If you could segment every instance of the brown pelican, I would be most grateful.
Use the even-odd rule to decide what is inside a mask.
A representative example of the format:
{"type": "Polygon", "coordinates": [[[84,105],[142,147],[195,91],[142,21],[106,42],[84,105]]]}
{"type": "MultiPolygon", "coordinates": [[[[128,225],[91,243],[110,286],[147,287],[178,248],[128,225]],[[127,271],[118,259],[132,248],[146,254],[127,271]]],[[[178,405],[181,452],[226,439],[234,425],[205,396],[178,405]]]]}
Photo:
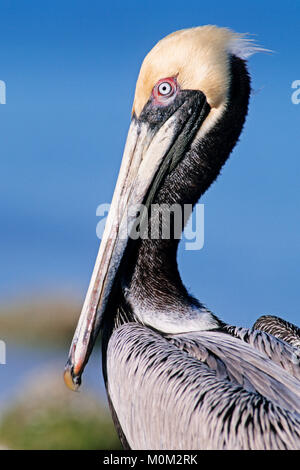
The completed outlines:
{"type": "MultiPolygon", "coordinates": [[[[71,347],[64,380],[74,390],[80,385],[81,377],[98,333],[102,331],[102,349],[103,371],[113,419],[124,447],[134,449],[300,449],[300,372],[298,350],[286,342],[262,331],[228,326],[186,291],[178,272],[176,257],[178,240],[174,235],[165,240],[162,234],[164,216],[159,220],[159,237],[130,237],[138,219],[148,229],[154,216],[153,205],[195,204],[216,178],[238,139],[246,117],[250,92],[250,82],[245,59],[257,49],[244,37],[224,28],[205,26],[175,32],[159,42],[144,59],[137,82],[131,122],[120,171],[99,252],[83,308],[71,347]],[[149,212],[149,219],[139,217],[137,208],[141,203],[149,212]]],[[[175,215],[170,220],[174,226],[175,215]]]]}

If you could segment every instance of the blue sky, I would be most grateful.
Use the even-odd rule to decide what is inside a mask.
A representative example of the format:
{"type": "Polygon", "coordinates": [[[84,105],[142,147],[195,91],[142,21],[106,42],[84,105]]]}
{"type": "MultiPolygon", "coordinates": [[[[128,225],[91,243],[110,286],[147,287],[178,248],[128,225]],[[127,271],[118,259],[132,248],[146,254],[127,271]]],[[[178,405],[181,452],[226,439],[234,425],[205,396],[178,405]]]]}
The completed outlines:
{"type": "Polygon", "coordinates": [[[287,0],[283,3],[264,1],[239,2],[231,0],[225,2],[177,1],[167,2],[129,1],[125,2],[75,1],[2,1],[0,6],[0,80],[5,80],[7,88],[7,103],[0,106],[0,125],[1,171],[0,175],[1,253],[0,291],[2,301],[50,292],[68,292],[83,300],[98,248],[96,207],[101,203],[110,201],[117,175],[128,128],[136,78],[144,56],[158,40],[174,30],[205,24],[215,24],[229,27],[239,32],[249,32],[262,46],[274,50],[274,54],[256,54],[249,61],[253,90],[247,122],[239,143],[218,180],[201,200],[205,203],[205,246],[198,252],[179,250],[179,262],[184,282],[196,296],[225,321],[249,327],[260,314],[274,313],[299,324],[299,267],[300,263],[299,178],[300,170],[299,147],[300,105],[291,104],[292,82],[300,78],[299,1],[287,0]]]}

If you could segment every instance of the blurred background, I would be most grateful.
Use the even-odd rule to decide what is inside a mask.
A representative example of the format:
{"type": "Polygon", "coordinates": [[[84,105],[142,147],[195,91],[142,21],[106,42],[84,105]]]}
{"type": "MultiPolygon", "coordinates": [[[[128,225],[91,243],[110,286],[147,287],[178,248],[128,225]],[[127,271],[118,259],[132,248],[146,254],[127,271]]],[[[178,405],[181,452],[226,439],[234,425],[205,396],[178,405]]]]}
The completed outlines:
{"type": "Polygon", "coordinates": [[[6,342],[6,365],[0,365],[0,448],[35,449],[116,449],[120,446],[109,415],[102,378],[100,350],[95,350],[86,371],[81,391],[73,394],[65,388],[62,379],[64,365],[98,249],[96,207],[111,200],[129,124],[136,79],[143,57],[159,39],[178,29],[205,24],[214,24],[249,33],[263,47],[273,50],[274,54],[256,54],[249,61],[253,89],[247,122],[240,141],[218,180],[209,190],[201,202],[205,204],[205,242],[202,251],[186,251],[180,245],[179,264],[183,279],[190,291],[227,323],[250,327],[261,314],[274,314],[298,324],[300,245],[299,136],[300,106],[292,103],[292,82],[300,78],[299,0],[290,0],[280,3],[268,0],[203,2],[199,0],[154,3],[149,1],[44,1],[1,0],[0,9],[0,79],[6,82],[6,105],[0,105],[0,144],[1,154],[0,193],[1,237],[0,304],[0,339],[6,342]]]}

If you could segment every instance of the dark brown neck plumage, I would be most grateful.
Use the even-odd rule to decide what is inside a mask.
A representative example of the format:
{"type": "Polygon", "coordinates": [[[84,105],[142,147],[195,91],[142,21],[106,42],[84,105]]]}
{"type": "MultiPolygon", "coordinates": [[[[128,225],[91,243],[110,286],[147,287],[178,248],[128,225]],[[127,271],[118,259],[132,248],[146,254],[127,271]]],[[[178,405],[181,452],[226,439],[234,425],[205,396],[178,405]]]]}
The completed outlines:
{"type": "MultiPolygon", "coordinates": [[[[231,83],[228,103],[223,115],[212,129],[193,148],[189,149],[181,161],[166,177],[157,193],[153,202],[157,204],[190,204],[195,205],[201,196],[216,179],[237,141],[243,127],[247,113],[250,93],[250,79],[244,61],[234,56],[231,59],[231,83]]],[[[199,302],[189,295],[181,280],[177,265],[177,251],[179,239],[172,238],[168,240],[161,239],[155,240],[149,239],[130,242],[121,268],[123,289],[125,294],[129,289],[132,297],[137,299],[150,298],[154,308],[171,308],[179,304],[201,306],[199,302]]]]}

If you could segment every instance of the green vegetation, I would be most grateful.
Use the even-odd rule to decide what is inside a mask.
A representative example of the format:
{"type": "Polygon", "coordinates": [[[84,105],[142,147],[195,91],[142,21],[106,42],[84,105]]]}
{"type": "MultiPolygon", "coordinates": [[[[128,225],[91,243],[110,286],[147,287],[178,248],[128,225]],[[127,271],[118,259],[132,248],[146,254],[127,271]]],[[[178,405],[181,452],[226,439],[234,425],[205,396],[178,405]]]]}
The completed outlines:
{"type": "Polygon", "coordinates": [[[7,448],[14,449],[80,449],[119,449],[120,445],[118,439],[112,426],[111,420],[100,408],[97,415],[91,416],[81,417],[71,414],[64,410],[58,410],[54,407],[49,407],[44,409],[33,418],[27,414],[21,406],[17,406],[7,412],[0,426],[0,437],[1,441],[7,448]]]}
{"type": "Polygon", "coordinates": [[[56,368],[47,371],[28,381],[28,385],[23,388],[22,395],[13,404],[4,411],[0,424],[0,447],[14,449],[121,449],[120,443],[115,431],[109,412],[104,406],[94,395],[87,391],[75,393],[68,390],[63,384],[62,377],[58,377],[56,368]]]}
{"type": "Polygon", "coordinates": [[[1,339],[7,341],[11,340],[24,345],[28,344],[37,346],[50,345],[69,345],[73,335],[81,309],[81,304],[73,299],[60,299],[55,296],[52,298],[48,297],[37,299],[24,299],[5,306],[5,305],[0,306],[0,327],[1,339]]]}
{"type": "MultiPolygon", "coordinates": [[[[62,373],[64,364],[59,363],[49,366],[49,361],[45,361],[37,370],[34,365],[26,371],[27,379],[23,386],[18,386],[18,395],[12,397],[8,403],[0,403],[0,449],[115,449],[120,449],[121,445],[114,428],[109,410],[93,391],[87,390],[84,383],[80,392],[75,393],[68,390],[63,381],[62,373]],[[35,375],[31,376],[32,369],[36,370],[35,375]]],[[[0,307],[0,336],[12,349],[14,344],[24,347],[35,347],[37,356],[44,346],[59,350],[64,349],[67,353],[76,325],[80,313],[81,303],[72,299],[62,299],[57,295],[40,298],[33,298],[16,302],[12,304],[0,307]]],[[[11,367],[8,354],[6,367],[11,367]]]]}

